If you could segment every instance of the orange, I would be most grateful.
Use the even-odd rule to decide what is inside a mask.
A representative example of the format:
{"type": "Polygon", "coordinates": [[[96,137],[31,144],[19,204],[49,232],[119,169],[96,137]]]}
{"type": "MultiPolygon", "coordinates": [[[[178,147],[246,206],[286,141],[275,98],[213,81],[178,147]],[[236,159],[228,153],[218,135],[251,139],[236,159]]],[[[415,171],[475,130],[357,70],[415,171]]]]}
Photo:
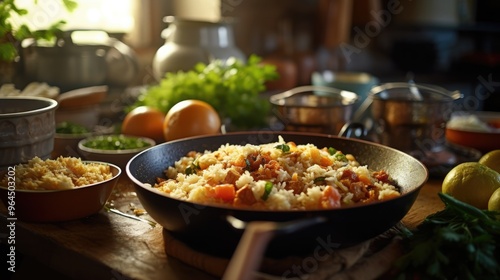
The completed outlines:
{"type": "Polygon", "coordinates": [[[166,114],[163,124],[163,128],[164,140],[169,141],[194,136],[216,134],[220,132],[221,124],[220,118],[216,110],[209,104],[203,101],[197,100],[184,100],[174,105],[166,114]]]}
{"type": "Polygon", "coordinates": [[[128,135],[138,136],[145,137],[153,139],[156,143],[160,143],[164,141],[163,132],[163,123],[165,116],[165,114],[159,110],[148,106],[139,106],[130,111],[125,117],[122,123],[121,129],[121,133],[128,135]]]}
{"type": "Polygon", "coordinates": [[[476,207],[480,209],[488,209],[488,203],[491,196],[500,186],[500,174],[492,169],[484,165],[477,162],[466,162],[458,165],[448,172],[443,181],[442,186],[442,192],[450,195],[457,199],[476,207]]]}

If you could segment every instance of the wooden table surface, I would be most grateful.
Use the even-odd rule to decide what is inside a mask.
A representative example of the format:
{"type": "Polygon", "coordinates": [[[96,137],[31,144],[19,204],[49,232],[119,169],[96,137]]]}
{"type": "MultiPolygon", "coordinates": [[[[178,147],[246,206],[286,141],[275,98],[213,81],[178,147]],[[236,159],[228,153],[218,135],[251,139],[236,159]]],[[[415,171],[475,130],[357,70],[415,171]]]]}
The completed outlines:
{"type": "MultiPolygon", "coordinates": [[[[159,279],[216,279],[212,276],[165,254],[165,245],[162,227],[158,225],[154,226],[146,222],[140,221],[102,210],[99,214],[79,220],[60,223],[30,223],[17,221],[15,230],[16,240],[16,249],[25,255],[32,257],[47,267],[75,279],[146,279],[150,280],[159,279]]],[[[416,226],[428,215],[442,209],[443,205],[437,194],[441,189],[441,179],[430,179],[422,188],[416,202],[403,220],[404,224],[411,228],[416,226]]],[[[139,202],[132,190],[132,186],[126,175],[122,175],[116,187],[112,198],[116,208],[125,212],[134,207],[141,207],[139,202]]],[[[0,236],[6,236],[6,217],[3,213],[0,222],[0,236]]]]}

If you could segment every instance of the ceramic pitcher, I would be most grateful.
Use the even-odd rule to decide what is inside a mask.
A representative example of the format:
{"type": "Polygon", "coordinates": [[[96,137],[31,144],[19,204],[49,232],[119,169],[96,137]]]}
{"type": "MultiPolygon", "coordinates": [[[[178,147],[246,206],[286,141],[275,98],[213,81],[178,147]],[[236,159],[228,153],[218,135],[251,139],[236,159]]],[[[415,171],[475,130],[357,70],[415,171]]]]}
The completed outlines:
{"type": "Polygon", "coordinates": [[[172,16],[168,16],[163,20],[169,25],[162,33],[162,37],[166,39],[165,44],[158,49],[153,60],[153,69],[154,75],[157,80],[161,80],[167,72],[188,71],[192,69],[198,62],[208,63],[213,59],[220,59],[224,60],[233,57],[246,61],[245,55],[235,46],[233,30],[233,20],[224,18],[216,22],[201,21],[177,18],[172,16]]]}

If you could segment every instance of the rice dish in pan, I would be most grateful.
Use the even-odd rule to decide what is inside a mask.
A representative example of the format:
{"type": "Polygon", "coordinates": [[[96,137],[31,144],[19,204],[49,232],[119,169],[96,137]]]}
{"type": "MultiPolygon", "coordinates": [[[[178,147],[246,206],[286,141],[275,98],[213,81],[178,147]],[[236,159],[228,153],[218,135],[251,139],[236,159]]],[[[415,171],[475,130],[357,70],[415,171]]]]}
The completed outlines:
{"type": "Polygon", "coordinates": [[[287,142],[281,136],[277,142],[258,145],[236,145],[226,144],[214,151],[193,151],[176,161],[174,166],[165,167],[166,178],[158,178],[154,187],[174,198],[201,204],[215,204],[241,208],[273,210],[310,210],[338,208],[342,206],[386,200],[400,196],[399,189],[384,170],[371,170],[368,166],[359,164],[353,155],[343,153],[332,147],[318,147],[312,144],[304,144],[298,145],[293,142],[287,142]]]}

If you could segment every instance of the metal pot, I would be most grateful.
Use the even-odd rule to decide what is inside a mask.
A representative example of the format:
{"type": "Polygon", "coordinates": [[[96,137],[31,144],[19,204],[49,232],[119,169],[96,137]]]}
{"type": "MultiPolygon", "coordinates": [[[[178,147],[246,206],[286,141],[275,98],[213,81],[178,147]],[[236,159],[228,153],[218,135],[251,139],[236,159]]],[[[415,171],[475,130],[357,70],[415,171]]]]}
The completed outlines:
{"type": "Polygon", "coordinates": [[[45,159],[49,158],[53,149],[55,129],[55,112],[58,105],[57,101],[50,98],[27,96],[21,97],[4,97],[0,99],[0,126],[1,130],[0,147],[0,170],[6,169],[20,163],[24,163],[36,156],[45,159]]]}
{"type": "Polygon", "coordinates": [[[272,95],[269,100],[272,103],[275,115],[284,123],[286,129],[293,131],[314,132],[332,134],[337,134],[346,122],[350,121],[353,111],[353,106],[359,96],[355,93],[330,87],[316,86],[301,86],[278,94],[272,95]]]}
{"type": "Polygon", "coordinates": [[[445,140],[445,126],[451,115],[453,108],[453,102],[463,96],[457,91],[451,92],[438,86],[422,84],[402,83],[387,83],[373,88],[370,93],[370,98],[372,98],[372,106],[371,111],[373,116],[376,142],[410,153],[415,153],[415,151],[426,151],[433,152],[443,148],[445,140]]]}
{"type": "Polygon", "coordinates": [[[100,30],[71,30],[60,33],[54,44],[43,44],[32,39],[27,39],[22,42],[21,58],[25,69],[25,73],[28,79],[41,82],[45,82],[51,85],[60,87],[63,91],[92,86],[101,85],[128,86],[135,78],[138,73],[138,63],[134,53],[129,47],[117,39],[110,37],[107,32],[100,30]],[[75,40],[75,35],[90,39],[75,40]]]}

